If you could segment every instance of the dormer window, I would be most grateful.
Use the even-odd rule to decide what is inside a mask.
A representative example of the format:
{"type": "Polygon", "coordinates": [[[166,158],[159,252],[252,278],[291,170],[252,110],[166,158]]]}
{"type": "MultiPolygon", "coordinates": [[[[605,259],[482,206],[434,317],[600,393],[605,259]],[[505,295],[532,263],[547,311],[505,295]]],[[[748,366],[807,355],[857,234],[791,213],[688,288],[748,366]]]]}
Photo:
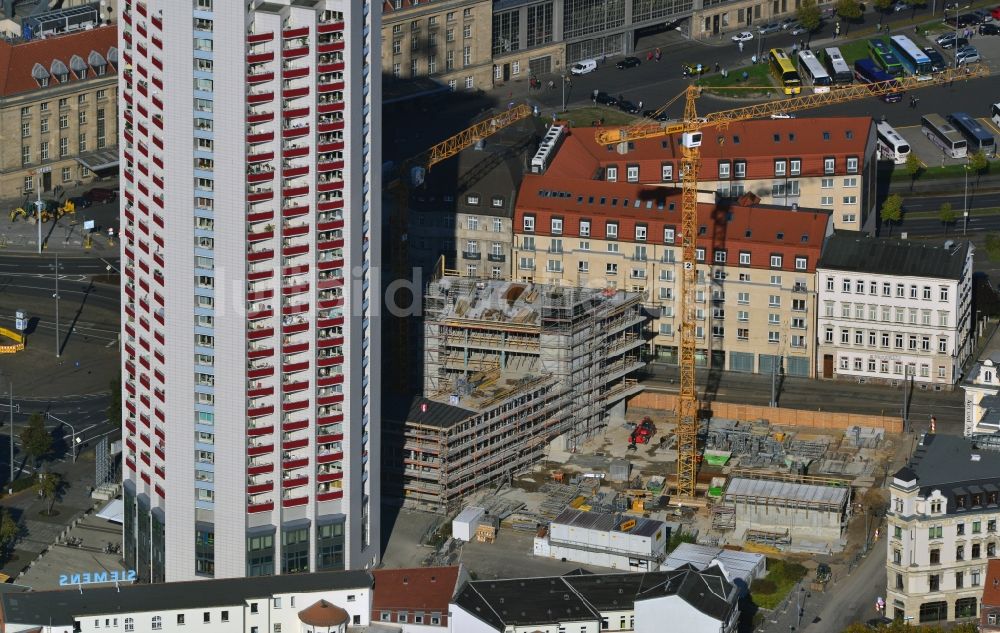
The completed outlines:
{"type": "Polygon", "coordinates": [[[931,514],[940,514],[942,510],[942,505],[940,500],[935,500],[930,502],[931,514]]]}
{"type": "Polygon", "coordinates": [[[31,73],[33,77],[40,87],[47,87],[49,84],[49,79],[50,75],[48,70],[44,69],[46,68],[37,62],[33,67],[31,73]]]}
{"type": "Polygon", "coordinates": [[[52,62],[49,70],[51,75],[55,76],[60,83],[64,83],[68,81],[69,75],[69,69],[62,61],[57,59],[52,62]]]}

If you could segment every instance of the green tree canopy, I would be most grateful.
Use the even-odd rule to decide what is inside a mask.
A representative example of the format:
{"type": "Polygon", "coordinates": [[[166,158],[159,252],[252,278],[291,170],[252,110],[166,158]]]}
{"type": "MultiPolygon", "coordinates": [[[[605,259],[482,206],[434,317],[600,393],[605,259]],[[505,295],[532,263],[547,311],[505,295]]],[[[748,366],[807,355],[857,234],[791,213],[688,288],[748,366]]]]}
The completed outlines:
{"type": "Polygon", "coordinates": [[[13,547],[20,533],[20,528],[11,516],[7,507],[0,509],[0,551],[7,552],[13,547]]]}
{"type": "Polygon", "coordinates": [[[863,15],[859,0],[838,0],[836,7],[836,11],[837,15],[846,20],[855,20],[863,15]]]}
{"type": "Polygon", "coordinates": [[[911,179],[911,190],[913,189],[913,185],[915,181],[919,176],[923,170],[923,166],[921,162],[914,153],[911,152],[906,159],[905,168],[907,173],[911,179]]]}
{"type": "Polygon", "coordinates": [[[815,0],[803,0],[797,11],[797,18],[800,24],[804,27],[811,33],[819,28],[821,21],[821,12],[815,0]]]}
{"type": "Polygon", "coordinates": [[[51,433],[44,427],[44,416],[40,413],[35,413],[30,416],[27,426],[21,432],[19,436],[24,453],[36,463],[51,451],[53,440],[51,433]]]}
{"type": "Polygon", "coordinates": [[[900,222],[902,218],[903,199],[897,194],[892,194],[887,197],[882,206],[880,216],[882,221],[890,227],[891,234],[891,224],[900,222]]]}
{"type": "Polygon", "coordinates": [[[950,225],[957,221],[957,214],[953,208],[951,203],[946,202],[941,204],[938,215],[939,220],[946,225],[950,225]]]}
{"type": "Polygon", "coordinates": [[[38,482],[38,489],[43,499],[47,500],[48,504],[46,514],[51,515],[53,508],[55,502],[62,491],[63,483],[62,474],[51,472],[39,473],[38,482]]]}

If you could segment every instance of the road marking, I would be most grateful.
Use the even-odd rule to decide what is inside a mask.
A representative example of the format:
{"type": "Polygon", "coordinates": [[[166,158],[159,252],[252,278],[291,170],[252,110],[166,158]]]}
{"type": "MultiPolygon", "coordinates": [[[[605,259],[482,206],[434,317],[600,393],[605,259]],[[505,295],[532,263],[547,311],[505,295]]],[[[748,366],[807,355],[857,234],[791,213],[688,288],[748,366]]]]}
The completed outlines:
{"type": "Polygon", "coordinates": [[[991,118],[983,117],[977,120],[983,123],[996,133],[1000,135],[1000,130],[993,122],[991,118]]]}

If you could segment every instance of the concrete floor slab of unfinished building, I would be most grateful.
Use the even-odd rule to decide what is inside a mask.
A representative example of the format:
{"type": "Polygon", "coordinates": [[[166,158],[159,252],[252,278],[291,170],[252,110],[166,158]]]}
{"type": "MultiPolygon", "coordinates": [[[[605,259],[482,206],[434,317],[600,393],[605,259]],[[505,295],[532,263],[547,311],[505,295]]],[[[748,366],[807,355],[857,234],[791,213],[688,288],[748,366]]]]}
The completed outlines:
{"type": "Polygon", "coordinates": [[[123,571],[125,567],[121,554],[105,553],[105,547],[109,542],[121,544],[121,526],[90,515],[84,518],[75,526],[70,528],[66,538],[77,538],[82,540],[82,547],[64,545],[66,539],[62,539],[47,550],[26,570],[16,578],[16,582],[36,590],[60,589],[59,577],[70,573],[123,571]]]}

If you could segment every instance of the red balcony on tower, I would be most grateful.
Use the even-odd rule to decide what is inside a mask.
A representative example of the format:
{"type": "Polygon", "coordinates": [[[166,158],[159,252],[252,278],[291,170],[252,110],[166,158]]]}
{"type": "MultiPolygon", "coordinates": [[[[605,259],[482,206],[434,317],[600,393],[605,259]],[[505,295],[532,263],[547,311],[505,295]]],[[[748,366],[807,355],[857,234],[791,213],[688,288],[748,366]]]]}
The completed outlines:
{"type": "Polygon", "coordinates": [[[270,376],[275,373],[275,367],[271,365],[260,367],[247,369],[247,379],[258,379],[270,376]]]}
{"type": "Polygon", "coordinates": [[[270,502],[258,503],[257,504],[248,502],[247,509],[247,513],[255,513],[273,511],[274,507],[274,503],[269,501],[270,502]]]}
{"type": "Polygon", "coordinates": [[[248,330],[247,337],[251,340],[257,340],[273,336],[274,332],[274,327],[263,327],[261,328],[252,328],[248,330]]]}

